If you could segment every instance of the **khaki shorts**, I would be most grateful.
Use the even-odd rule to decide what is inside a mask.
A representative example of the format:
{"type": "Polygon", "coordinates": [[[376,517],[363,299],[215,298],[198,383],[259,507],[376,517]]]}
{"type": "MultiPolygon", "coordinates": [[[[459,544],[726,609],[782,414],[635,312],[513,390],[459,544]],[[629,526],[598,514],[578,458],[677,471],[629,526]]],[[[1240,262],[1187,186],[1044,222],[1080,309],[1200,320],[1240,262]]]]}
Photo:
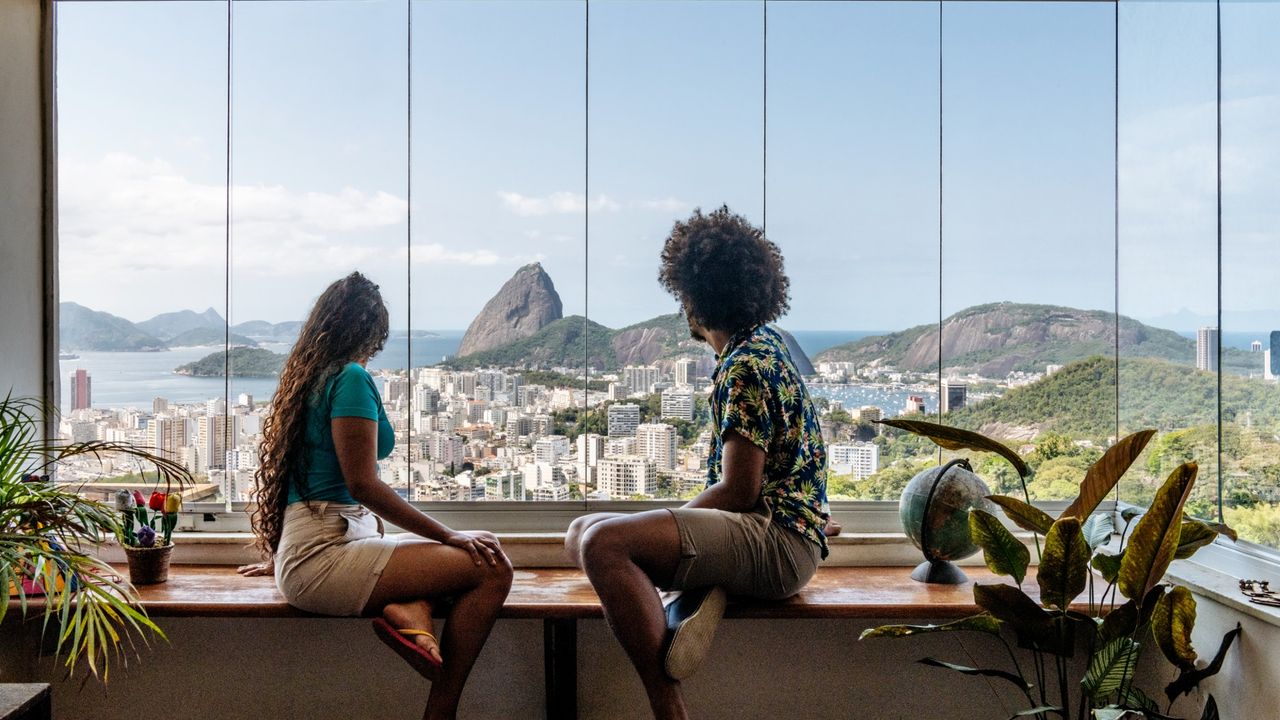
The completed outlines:
{"type": "Polygon", "coordinates": [[[762,506],[755,511],[744,513],[695,508],[669,508],[677,523],[681,545],[681,558],[669,589],[680,590],[719,585],[731,594],[763,599],[781,599],[796,594],[815,574],[820,558],[820,547],[796,532],[773,522],[768,509],[762,506]]]}
{"type": "Polygon", "coordinates": [[[281,541],[275,556],[275,576],[277,587],[291,605],[313,613],[340,616],[356,616],[361,615],[384,568],[397,545],[397,540],[385,538],[378,518],[364,506],[339,504],[325,501],[295,502],[286,508],[281,541]]]}

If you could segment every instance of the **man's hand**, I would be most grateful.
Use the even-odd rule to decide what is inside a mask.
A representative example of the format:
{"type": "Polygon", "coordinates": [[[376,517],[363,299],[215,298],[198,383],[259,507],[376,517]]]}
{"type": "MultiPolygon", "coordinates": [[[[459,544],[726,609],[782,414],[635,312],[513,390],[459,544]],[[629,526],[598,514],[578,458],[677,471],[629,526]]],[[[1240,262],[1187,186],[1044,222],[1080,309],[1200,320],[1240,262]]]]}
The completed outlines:
{"type": "Polygon", "coordinates": [[[248,577],[274,575],[274,560],[240,566],[236,569],[239,575],[248,577]]]}

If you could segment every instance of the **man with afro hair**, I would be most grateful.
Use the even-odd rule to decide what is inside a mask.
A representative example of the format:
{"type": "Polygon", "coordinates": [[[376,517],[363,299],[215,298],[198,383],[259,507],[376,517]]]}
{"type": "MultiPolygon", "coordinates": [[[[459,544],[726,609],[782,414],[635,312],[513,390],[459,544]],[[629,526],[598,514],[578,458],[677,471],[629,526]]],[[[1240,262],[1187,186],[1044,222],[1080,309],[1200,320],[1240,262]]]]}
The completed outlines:
{"type": "Polygon", "coordinates": [[[795,594],[810,580],[827,551],[826,455],[814,406],[781,336],[768,325],[788,309],[789,283],[779,248],[744,218],[723,207],[706,215],[699,210],[675,224],[662,250],[659,282],[680,302],[693,338],[706,342],[717,355],[710,404],[714,428],[706,489],[682,507],[627,514],[601,513],[574,520],[565,541],[570,556],[586,573],[600,597],[607,620],[640,675],[656,718],[686,718],[680,681],[694,672],[705,656],[728,594],[776,600],[795,594]],[[679,598],[664,608],[655,587],[681,592],[679,598]]]}

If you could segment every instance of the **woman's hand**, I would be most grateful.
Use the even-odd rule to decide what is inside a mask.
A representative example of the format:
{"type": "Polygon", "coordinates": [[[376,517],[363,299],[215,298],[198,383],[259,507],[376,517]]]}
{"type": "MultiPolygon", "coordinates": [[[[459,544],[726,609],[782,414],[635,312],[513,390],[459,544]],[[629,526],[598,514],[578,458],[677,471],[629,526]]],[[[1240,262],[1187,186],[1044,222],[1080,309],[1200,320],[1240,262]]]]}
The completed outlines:
{"type": "Polygon", "coordinates": [[[485,531],[458,532],[454,531],[443,540],[444,544],[465,549],[470,553],[476,565],[480,566],[486,561],[492,566],[497,566],[499,558],[505,558],[499,540],[493,533],[485,531]]]}
{"type": "Polygon", "coordinates": [[[249,577],[270,575],[274,575],[274,560],[266,561],[237,567],[238,575],[249,577]]]}

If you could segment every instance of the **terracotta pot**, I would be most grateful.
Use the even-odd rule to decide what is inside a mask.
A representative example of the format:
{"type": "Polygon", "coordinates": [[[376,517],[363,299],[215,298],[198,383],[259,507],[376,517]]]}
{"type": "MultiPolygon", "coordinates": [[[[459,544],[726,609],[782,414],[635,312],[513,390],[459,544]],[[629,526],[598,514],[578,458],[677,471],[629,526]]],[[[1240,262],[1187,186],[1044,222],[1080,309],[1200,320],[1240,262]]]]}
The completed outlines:
{"type": "Polygon", "coordinates": [[[167,581],[171,554],[174,546],[171,542],[168,546],[142,547],[124,546],[129,568],[130,581],[135,585],[154,584],[167,581]]]}

